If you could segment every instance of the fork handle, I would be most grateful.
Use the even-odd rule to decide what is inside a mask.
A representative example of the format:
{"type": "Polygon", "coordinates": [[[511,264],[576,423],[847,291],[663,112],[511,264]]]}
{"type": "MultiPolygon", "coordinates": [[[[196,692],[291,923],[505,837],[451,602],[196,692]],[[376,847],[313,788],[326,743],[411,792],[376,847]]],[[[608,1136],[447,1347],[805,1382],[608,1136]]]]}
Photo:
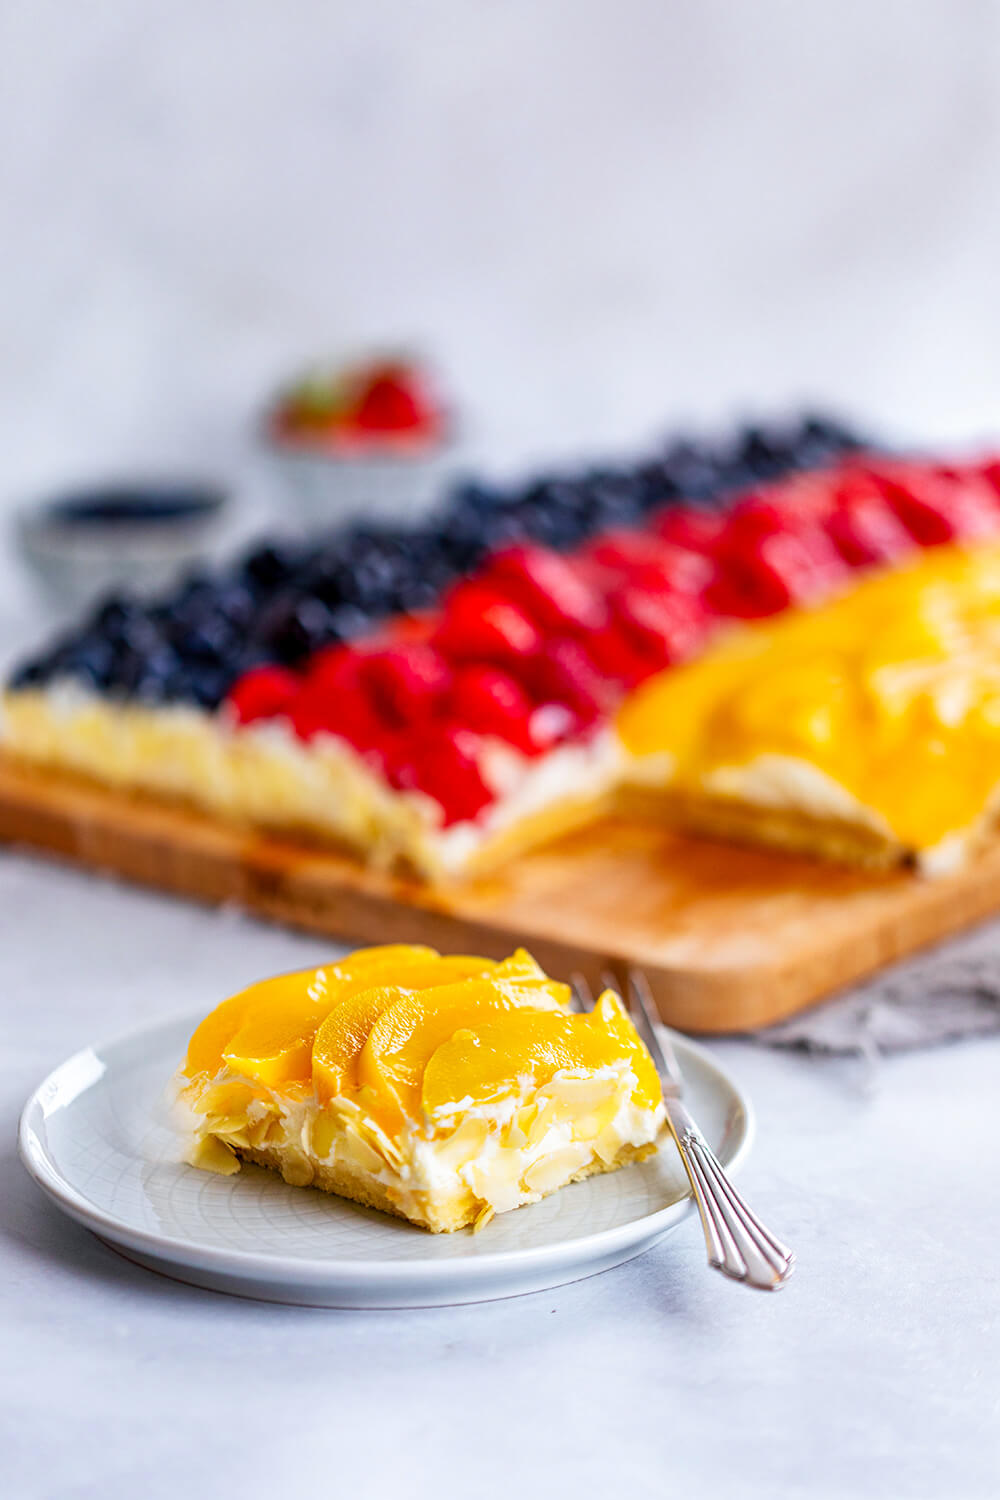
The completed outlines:
{"type": "Polygon", "coordinates": [[[710,1266],[733,1279],[759,1289],[777,1290],[789,1279],[794,1268],[794,1257],[791,1251],[771,1234],[749,1208],[733,1186],[690,1114],[678,1099],[665,1100],[668,1121],[689,1179],[704,1231],[710,1266]]]}

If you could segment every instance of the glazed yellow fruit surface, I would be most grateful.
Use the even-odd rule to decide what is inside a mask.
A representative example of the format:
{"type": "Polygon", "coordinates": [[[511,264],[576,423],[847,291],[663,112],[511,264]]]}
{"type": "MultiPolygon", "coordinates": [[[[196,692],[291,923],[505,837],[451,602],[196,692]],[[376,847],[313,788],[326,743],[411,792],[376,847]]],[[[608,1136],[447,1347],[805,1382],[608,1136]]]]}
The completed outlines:
{"type": "MultiPolygon", "coordinates": [[[[189,1045],[184,1070],[189,1077],[204,1072],[214,1074],[225,1064],[266,1084],[310,1079],[312,1039],[332,1008],[358,990],[369,988],[384,978],[428,971],[429,966],[446,962],[433,949],[420,945],[386,945],[359,950],[337,963],[276,976],[253,985],[219,1005],[196,1030],[189,1045]]],[[[487,960],[474,960],[481,966],[487,960]]]]}
{"type": "Polygon", "coordinates": [[[844,597],[812,610],[790,612],[772,624],[753,626],[721,643],[700,660],[650,679],[622,706],[617,726],[624,745],[636,756],[665,753],[673,759],[670,785],[696,793],[714,773],[748,767],[763,756],[787,757],[816,768],[881,817],[900,841],[917,849],[926,849],[977,821],[1000,783],[1000,547],[993,544],[968,551],[956,547],[930,550],[911,565],[865,579],[844,597]]]}
{"type": "Polygon", "coordinates": [[[492,1103],[509,1095],[512,1059],[516,1059],[518,1075],[529,1078],[535,1087],[548,1083],[557,1072],[578,1070],[589,1073],[612,1066],[626,1055],[638,1076],[632,1102],[643,1107],[654,1107],[661,1097],[660,1084],[650,1059],[616,997],[607,994],[592,1012],[582,1015],[524,1009],[454,1033],[423,1060],[421,1092],[424,1109],[430,1118],[445,1111],[458,1100],[468,1100],[472,1106],[492,1103]]]}
{"type": "Polygon", "coordinates": [[[321,1107],[336,1099],[357,1099],[382,1128],[394,1131],[476,1103],[488,1104],[547,1082],[557,1073],[585,1075],[607,1068],[633,1075],[632,1098],[644,1108],[660,1100],[659,1083],[648,1055],[618,1001],[608,994],[589,1015],[570,1014],[568,987],[550,979],[523,949],[500,963],[473,956],[440,956],[425,948],[367,950],[334,965],[267,980],[222,1003],[198,1028],[189,1047],[185,1070],[189,1076],[222,1075],[214,1089],[263,1088],[297,1097],[307,1086],[321,1107]]]}
{"type": "Polygon", "coordinates": [[[321,1103],[358,1085],[357,1063],[372,1028],[385,1010],[398,1001],[401,995],[414,993],[427,987],[481,975],[494,968],[495,964],[486,959],[462,956],[439,957],[393,966],[398,982],[394,984],[369,984],[344,991],[330,1010],[316,1033],[312,1049],[312,1075],[321,1103]]]}
{"type": "MultiPolygon", "coordinates": [[[[358,1083],[369,1088],[382,1106],[382,1110],[395,1124],[401,1115],[413,1119],[419,1117],[422,1079],[425,1069],[434,1052],[457,1032],[494,1021],[501,1013],[523,1009],[533,1019],[549,1010],[562,1011],[561,987],[550,981],[536,982],[499,979],[491,976],[408,994],[404,993],[378,1017],[359,1056],[358,1083]]],[[[508,1074],[518,1058],[517,1043],[520,1032],[512,1028],[513,1043],[508,1052],[508,1074]]]]}

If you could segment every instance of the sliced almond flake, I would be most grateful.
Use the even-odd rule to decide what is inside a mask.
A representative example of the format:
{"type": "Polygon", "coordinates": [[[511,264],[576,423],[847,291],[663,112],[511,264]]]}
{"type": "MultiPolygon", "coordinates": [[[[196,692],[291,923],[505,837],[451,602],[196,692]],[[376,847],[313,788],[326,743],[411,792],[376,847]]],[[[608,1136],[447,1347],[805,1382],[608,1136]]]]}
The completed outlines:
{"type": "Polygon", "coordinates": [[[397,1166],[401,1165],[403,1161],[403,1154],[399,1147],[387,1134],[377,1122],[369,1116],[363,1116],[360,1126],[362,1131],[376,1150],[380,1152],[388,1161],[397,1166]]]}
{"type": "Polygon", "coordinates": [[[245,1131],[248,1124],[247,1118],[244,1114],[225,1116],[212,1116],[207,1124],[213,1134],[228,1135],[245,1131]]]}
{"type": "Polygon", "coordinates": [[[273,1115],[268,1115],[252,1123],[248,1131],[249,1143],[254,1148],[258,1148],[268,1143],[271,1138],[276,1132],[278,1121],[273,1115]]]}
{"type": "Polygon", "coordinates": [[[306,1149],[319,1159],[325,1160],[330,1157],[343,1132],[343,1121],[335,1115],[322,1110],[308,1122],[310,1127],[306,1149]]]}
{"type": "Polygon", "coordinates": [[[593,1143],[593,1149],[604,1165],[610,1165],[618,1155],[623,1145],[622,1136],[610,1124],[600,1134],[593,1143]]]}
{"type": "Polygon", "coordinates": [[[475,1162],[463,1169],[462,1176],[476,1198],[490,1204],[500,1213],[515,1208],[523,1200],[519,1177],[521,1158],[520,1153],[501,1151],[493,1158],[487,1170],[475,1162]]]}
{"type": "Polygon", "coordinates": [[[231,1150],[222,1142],[212,1135],[205,1135],[197,1139],[192,1146],[186,1159],[191,1166],[226,1176],[233,1175],[240,1170],[241,1163],[231,1150]]]}
{"type": "Polygon", "coordinates": [[[473,1234],[480,1234],[495,1216],[495,1208],[490,1204],[486,1204],[478,1213],[473,1225],[473,1234]]]}
{"type": "Polygon", "coordinates": [[[193,1106],[199,1113],[223,1115],[244,1114],[254,1102],[254,1090],[247,1084],[233,1080],[213,1083],[203,1091],[193,1106]]]}
{"type": "Polygon", "coordinates": [[[574,1117],[572,1121],[573,1138],[580,1141],[592,1141],[601,1134],[613,1121],[618,1111],[619,1105],[619,1095],[615,1094],[601,1105],[581,1115],[574,1117]]]}
{"type": "Polygon", "coordinates": [[[345,1130],[343,1141],[344,1155],[359,1169],[373,1175],[380,1173],[386,1165],[384,1158],[361,1134],[354,1126],[348,1125],[345,1130]]]}
{"type": "Polygon", "coordinates": [[[358,1119],[363,1117],[363,1112],[356,1102],[343,1096],[338,1096],[325,1105],[325,1109],[336,1116],[345,1119],[358,1119]]]}
{"type": "Polygon", "coordinates": [[[314,1170],[312,1165],[306,1157],[297,1151],[290,1151],[282,1157],[280,1169],[284,1181],[291,1186],[300,1187],[310,1186],[314,1177],[314,1170]]]}
{"type": "Polygon", "coordinates": [[[528,1133],[528,1144],[532,1147],[538,1145],[542,1140],[553,1122],[554,1111],[550,1100],[540,1100],[535,1118],[528,1133]]]}
{"type": "Polygon", "coordinates": [[[489,1126],[485,1120],[471,1116],[466,1118],[452,1135],[435,1148],[435,1157],[443,1166],[458,1170],[472,1160],[482,1150],[489,1133],[489,1126]]]}
{"type": "Polygon", "coordinates": [[[591,1153],[588,1146],[581,1143],[563,1147],[538,1159],[524,1174],[523,1184],[529,1191],[545,1193],[551,1191],[567,1182],[590,1159],[591,1153]]]}

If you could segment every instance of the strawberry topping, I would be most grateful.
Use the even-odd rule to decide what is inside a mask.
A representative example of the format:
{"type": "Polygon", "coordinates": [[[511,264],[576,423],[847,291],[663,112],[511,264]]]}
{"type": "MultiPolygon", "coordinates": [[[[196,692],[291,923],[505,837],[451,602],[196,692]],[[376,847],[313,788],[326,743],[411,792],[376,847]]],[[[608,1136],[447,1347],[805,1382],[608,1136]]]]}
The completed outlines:
{"type": "Polygon", "coordinates": [[[581,724],[591,724],[599,718],[609,703],[609,684],[581,643],[570,637],[549,637],[543,648],[525,669],[538,700],[562,703],[571,709],[581,724]]]}
{"type": "Polygon", "coordinates": [[[517,680],[502,669],[487,665],[470,665],[461,668],[456,672],[448,711],[453,722],[464,725],[481,733],[503,739],[527,754],[535,753],[537,747],[531,726],[534,708],[532,700],[517,680]]]}
{"type": "Polygon", "coordinates": [[[436,645],[450,659],[457,662],[475,660],[505,663],[525,658],[537,652],[542,644],[541,632],[525,612],[498,590],[484,583],[472,582],[457,586],[446,599],[443,617],[436,632],[436,645]]]}
{"type": "Polygon", "coordinates": [[[465,729],[449,726],[434,726],[413,746],[407,772],[413,779],[413,786],[436,800],[443,809],[445,826],[462,821],[473,820],[492,800],[492,795],[481,774],[476,759],[477,737],[465,729]]]}
{"type": "Polygon", "coordinates": [[[369,653],[362,659],[361,670],[363,679],[370,689],[378,710],[388,723],[401,727],[417,724],[433,716],[444,702],[452,683],[452,671],[444,656],[433,645],[421,642],[399,644],[369,653]]]}
{"type": "Polygon", "coordinates": [[[587,631],[601,627],[607,616],[606,606],[596,589],[586,582],[573,561],[554,551],[540,546],[525,545],[504,549],[491,559],[485,575],[488,581],[496,581],[501,590],[519,604],[542,629],[548,631],[587,631]]]}
{"type": "Polygon", "coordinates": [[[718,550],[721,574],[709,591],[710,602],[719,613],[745,618],[768,616],[792,605],[815,602],[834,593],[849,577],[849,568],[826,532],[813,522],[798,525],[769,500],[758,500],[736,507],[718,550]]]}
{"type": "Polygon", "coordinates": [[[614,593],[611,602],[620,623],[637,648],[659,668],[687,660],[695,654],[704,642],[713,623],[711,615],[703,602],[693,595],[679,591],[651,591],[626,584],[614,593]]]}
{"type": "Polygon", "coordinates": [[[678,546],[711,556],[725,529],[725,518],[716,513],[685,506],[671,506],[653,519],[653,529],[663,539],[678,546]]]}
{"type": "Polygon", "coordinates": [[[287,714],[296,698],[300,684],[299,679],[287,669],[272,665],[265,665],[250,670],[234,684],[227,698],[239,723],[245,724],[258,720],[287,714]]]}
{"type": "Polygon", "coordinates": [[[359,750],[369,750],[385,736],[387,725],[379,714],[370,691],[364,680],[362,653],[349,648],[337,648],[320,654],[312,665],[292,707],[291,717],[296,733],[305,740],[321,733],[336,735],[347,740],[359,750]]]}
{"type": "Polygon", "coordinates": [[[903,463],[871,465],[870,472],[881,487],[891,506],[914,538],[922,546],[938,545],[957,540],[981,538],[996,533],[1000,519],[996,495],[987,481],[974,473],[959,474],[942,467],[932,468],[903,463]]]}
{"type": "Polygon", "coordinates": [[[915,544],[912,536],[873,478],[862,473],[847,473],[836,485],[836,505],[827,518],[825,528],[844,560],[853,568],[895,561],[913,550],[915,544]]]}

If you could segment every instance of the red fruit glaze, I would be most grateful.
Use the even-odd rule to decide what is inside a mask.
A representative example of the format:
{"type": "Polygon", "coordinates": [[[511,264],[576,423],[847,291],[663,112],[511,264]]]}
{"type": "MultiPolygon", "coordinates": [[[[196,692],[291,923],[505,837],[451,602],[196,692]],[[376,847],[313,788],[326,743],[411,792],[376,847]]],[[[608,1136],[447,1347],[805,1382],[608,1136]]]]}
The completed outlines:
{"type": "Polygon", "coordinates": [[[239,723],[246,724],[260,719],[286,714],[292,706],[300,687],[299,679],[291,672],[279,666],[264,665],[250,670],[235,682],[228,695],[228,701],[239,723]]]}
{"type": "Polygon", "coordinates": [[[469,665],[456,671],[447,712],[453,723],[502,739],[529,754],[537,749],[531,730],[531,722],[534,704],[521,685],[510,674],[490,665],[469,665]]]}
{"type": "Polygon", "coordinates": [[[776,613],[790,605],[815,602],[834,593],[849,576],[849,569],[830,539],[819,527],[790,528],[786,518],[783,529],[764,529],[774,517],[760,509],[749,520],[745,514],[733,523],[719,549],[720,575],[709,591],[709,604],[720,612],[743,618],[756,618],[776,613]]]}
{"type": "Polygon", "coordinates": [[[321,732],[340,736],[364,751],[376,744],[385,735],[387,726],[379,714],[363,676],[364,654],[349,646],[325,649],[314,658],[292,709],[293,726],[300,737],[308,739],[321,732]]]}
{"type": "Polygon", "coordinates": [[[712,617],[704,602],[693,595],[677,591],[647,591],[632,585],[624,585],[612,595],[612,606],[624,630],[655,668],[686,660],[696,653],[705,640],[713,624],[712,617]]]}
{"type": "Polygon", "coordinates": [[[649,531],[614,531],[599,540],[590,550],[591,558],[608,568],[625,574],[629,581],[650,589],[665,588],[700,594],[708,587],[714,575],[715,566],[705,553],[669,542],[649,531]]]}
{"type": "Polygon", "coordinates": [[[433,639],[439,649],[454,662],[474,660],[506,663],[530,656],[540,648],[542,639],[540,631],[524,611],[500,592],[486,583],[471,582],[455,588],[445,601],[444,614],[433,639]]]}
{"type": "Polygon", "coordinates": [[[504,549],[490,559],[483,575],[490,582],[496,582],[501,592],[515,601],[543,630],[582,631],[599,628],[608,615],[599,592],[586,581],[576,563],[553,550],[535,545],[524,545],[504,549]]]}
{"type": "Polygon", "coordinates": [[[372,652],[363,657],[360,666],[362,680],[369,689],[380,714],[389,724],[404,727],[421,722],[433,716],[443,703],[451,687],[453,674],[451,668],[440,651],[427,642],[401,643],[372,652]]]}
{"type": "Polygon", "coordinates": [[[975,470],[1000,498],[1000,456],[988,458],[975,466],[975,470]]]}
{"type": "Polygon", "coordinates": [[[524,668],[529,682],[538,700],[562,703],[569,707],[581,722],[587,724],[594,722],[608,705],[611,685],[598,669],[583,643],[567,636],[547,638],[542,651],[524,668]]]}
{"type": "Polygon", "coordinates": [[[810,503],[800,509],[776,488],[743,499],[733,507],[717,547],[717,553],[726,554],[752,539],[789,532],[797,534],[816,532],[833,507],[832,490],[825,485],[821,491],[803,490],[803,497],[810,503]]]}
{"type": "Polygon", "coordinates": [[[853,567],[891,562],[913,551],[915,544],[913,538],[874,480],[868,475],[847,473],[838,482],[835,490],[836,506],[825,521],[825,530],[846,562],[853,567]]]}
{"type": "Polygon", "coordinates": [[[681,506],[670,506],[653,518],[652,525],[654,531],[665,540],[679,546],[708,555],[712,554],[725,529],[725,518],[717,513],[681,506]]]}
{"type": "Polygon", "coordinates": [[[315,684],[305,684],[292,710],[292,721],[296,734],[301,738],[308,740],[321,733],[337,736],[347,741],[360,751],[366,752],[378,746],[388,733],[387,727],[374,711],[366,697],[360,694],[349,697],[332,698],[315,684]]]}
{"type": "Polygon", "coordinates": [[[415,786],[438,802],[443,809],[445,827],[460,821],[472,820],[494,799],[481,775],[475,757],[478,744],[476,736],[461,728],[447,727],[434,727],[429,729],[412,751],[412,771],[415,786]]]}
{"type": "Polygon", "coordinates": [[[588,636],[586,643],[588,653],[599,670],[607,677],[629,688],[637,685],[656,670],[659,664],[659,656],[643,649],[640,640],[630,633],[620,619],[612,618],[604,629],[588,636]]]}
{"type": "Polygon", "coordinates": [[[924,546],[940,545],[951,541],[983,537],[996,533],[1000,519],[996,496],[988,482],[972,472],[959,478],[945,470],[900,463],[872,465],[870,469],[896,513],[918,543],[924,546]]]}
{"type": "Polygon", "coordinates": [[[350,646],[337,645],[324,648],[311,657],[307,665],[306,680],[311,686],[321,687],[332,696],[344,691],[353,691],[360,682],[361,652],[350,646]]]}
{"type": "Polygon", "coordinates": [[[810,524],[822,524],[835,506],[835,484],[839,470],[832,470],[792,476],[782,482],[772,484],[759,491],[745,502],[745,508],[750,513],[766,511],[776,513],[786,527],[789,523],[795,528],[810,524]]]}

